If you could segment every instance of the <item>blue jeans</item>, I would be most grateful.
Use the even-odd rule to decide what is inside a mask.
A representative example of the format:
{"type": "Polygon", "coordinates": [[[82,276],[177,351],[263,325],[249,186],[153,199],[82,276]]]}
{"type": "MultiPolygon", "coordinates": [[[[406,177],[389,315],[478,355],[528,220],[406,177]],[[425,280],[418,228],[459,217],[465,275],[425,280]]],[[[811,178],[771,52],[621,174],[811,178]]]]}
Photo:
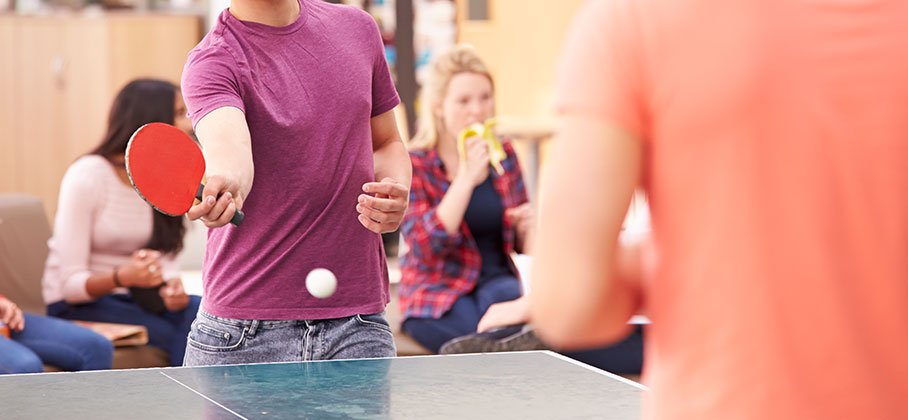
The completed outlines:
{"type": "Polygon", "coordinates": [[[510,274],[485,280],[481,280],[471,294],[462,296],[456,300],[452,308],[439,319],[425,318],[409,318],[402,324],[402,329],[422,345],[434,353],[437,353],[442,344],[452,339],[476,332],[479,321],[491,305],[496,303],[514,300],[520,297],[522,293],[520,281],[510,274]]]}
{"type": "Polygon", "coordinates": [[[215,316],[200,310],[199,315],[193,324],[189,335],[184,365],[193,366],[341,359],[394,357],[396,353],[392,332],[382,313],[323,320],[282,320],[278,321],[233,319],[215,316]]]}
{"type": "Polygon", "coordinates": [[[64,301],[57,302],[48,306],[48,313],[54,316],[67,319],[131,324],[144,326],[148,329],[149,344],[167,352],[171,366],[180,366],[183,360],[187,337],[192,323],[195,318],[202,299],[198,296],[190,296],[190,301],[187,307],[180,311],[173,312],[167,311],[160,315],[156,315],[145,311],[138,306],[129,295],[115,294],[101,297],[95,301],[83,304],[69,304],[64,301]]]}
{"type": "Polygon", "coordinates": [[[106,338],[88,329],[69,322],[40,315],[24,314],[25,328],[20,332],[12,332],[10,339],[0,336],[0,374],[42,372],[44,363],[69,371],[111,369],[113,357],[113,346],[106,338]]]}
{"type": "Polygon", "coordinates": [[[641,374],[643,362],[643,346],[644,338],[643,327],[638,326],[629,336],[618,342],[608,346],[593,349],[567,352],[562,352],[563,355],[609,372],[619,374],[641,374]]]}
{"type": "MultiPolygon", "coordinates": [[[[475,333],[480,319],[492,304],[516,299],[521,296],[520,284],[513,276],[503,276],[481,281],[477,287],[471,294],[460,297],[449,311],[439,319],[425,318],[407,318],[401,328],[422,345],[434,353],[438,353],[441,346],[451,339],[475,333]]],[[[580,351],[565,352],[564,355],[607,371],[615,373],[640,374],[643,361],[643,330],[638,327],[632,334],[623,340],[610,346],[580,351]]]]}

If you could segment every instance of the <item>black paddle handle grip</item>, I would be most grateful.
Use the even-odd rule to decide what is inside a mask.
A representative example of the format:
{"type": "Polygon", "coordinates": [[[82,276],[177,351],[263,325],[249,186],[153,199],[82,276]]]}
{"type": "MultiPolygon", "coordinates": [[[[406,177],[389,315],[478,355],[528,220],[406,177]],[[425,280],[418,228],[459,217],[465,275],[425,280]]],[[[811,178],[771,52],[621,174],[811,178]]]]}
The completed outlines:
{"type": "MultiPolygon", "coordinates": [[[[245,218],[244,214],[241,210],[237,209],[235,213],[230,222],[232,224],[235,226],[240,226],[243,222],[245,218]]],[[[202,201],[202,196],[204,189],[205,185],[201,183],[197,191],[196,198],[200,201],[202,201]]]]}

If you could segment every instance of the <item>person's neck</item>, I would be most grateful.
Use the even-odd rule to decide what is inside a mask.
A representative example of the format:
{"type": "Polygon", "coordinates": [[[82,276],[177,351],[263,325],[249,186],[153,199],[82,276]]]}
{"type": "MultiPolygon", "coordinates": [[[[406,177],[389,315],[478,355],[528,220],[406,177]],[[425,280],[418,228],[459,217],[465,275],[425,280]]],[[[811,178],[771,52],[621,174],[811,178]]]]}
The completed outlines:
{"type": "Polygon", "coordinates": [[[116,154],[111,156],[110,155],[109,161],[115,166],[121,166],[125,168],[125,154],[116,154]]]}
{"type": "Polygon", "coordinates": [[[237,19],[241,21],[252,22],[258,23],[274,27],[283,27],[291,24],[297,20],[300,14],[300,5],[299,0],[233,0],[229,8],[229,12],[237,19]]]}
{"type": "Polygon", "coordinates": [[[132,186],[130,179],[129,179],[125,165],[125,154],[118,154],[110,157],[109,161],[110,161],[118,177],[123,184],[127,186],[132,186]]]}

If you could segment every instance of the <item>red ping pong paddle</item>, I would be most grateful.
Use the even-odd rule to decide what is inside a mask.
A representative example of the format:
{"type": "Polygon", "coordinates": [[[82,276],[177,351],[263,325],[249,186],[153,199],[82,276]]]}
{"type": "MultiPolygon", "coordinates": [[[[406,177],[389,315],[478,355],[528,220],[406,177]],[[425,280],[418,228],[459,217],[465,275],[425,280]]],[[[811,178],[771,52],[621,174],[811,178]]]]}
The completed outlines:
{"type": "MultiPolygon", "coordinates": [[[[180,216],[188,212],[195,200],[201,200],[204,186],[201,182],[205,172],[205,162],[201,149],[187,134],[172,125],[157,122],[143,125],[132,136],[127,145],[125,159],[128,177],[137,193],[157,211],[172,216],[180,216]]],[[[244,219],[244,214],[238,209],[230,222],[238,227],[244,219]]]]}

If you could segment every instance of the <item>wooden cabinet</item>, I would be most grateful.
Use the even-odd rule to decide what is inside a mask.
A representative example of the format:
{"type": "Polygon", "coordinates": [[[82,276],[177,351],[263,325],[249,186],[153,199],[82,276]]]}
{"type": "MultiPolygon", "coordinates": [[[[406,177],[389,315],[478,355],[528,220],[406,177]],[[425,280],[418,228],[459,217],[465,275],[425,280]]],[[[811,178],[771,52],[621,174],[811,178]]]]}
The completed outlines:
{"type": "Polygon", "coordinates": [[[552,134],[554,127],[553,103],[556,69],[570,23],[584,0],[561,0],[556,2],[548,0],[456,0],[458,42],[474,45],[495,77],[496,107],[500,123],[498,131],[516,140],[516,150],[526,173],[526,182],[531,195],[535,194],[538,167],[543,165],[547,149],[546,139],[552,134]]]}
{"type": "Polygon", "coordinates": [[[69,164],[96,145],[103,135],[112,99],[121,87],[134,78],[151,77],[178,82],[187,53],[202,37],[202,20],[199,16],[110,14],[99,16],[0,16],[0,146],[0,192],[22,192],[40,196],[52,217],[55,211],[60,180],[69,164]]]}
{"type": "Polygon", "coordinates": [[[18,190],[17,181],[15,177],[17,164],[14,138],[16,133],[9,131],[13,128],[14,120],[14,115],[12,111],[14,103],[13,92],[17,78],[15,61],[16,53],[16,46],[13,41],[14,28],[5,21],[0,20],[0,192],[18,190]]]}
{"type": "Polygon", "coordinates": [[[532,118],[550,116],[552,112],[553,87],[557,65],[570,23],[584,0],[487,0],[483,1],[465,0],[456,0],[458,42],[470,44],[476,47],[496,78],[496,108],[501,115],[532,118]],[[485,19],[471,20],[471,15],[485,16],[485,19]],[[475,10],[483,7],[488,10],[475,10]]]}

